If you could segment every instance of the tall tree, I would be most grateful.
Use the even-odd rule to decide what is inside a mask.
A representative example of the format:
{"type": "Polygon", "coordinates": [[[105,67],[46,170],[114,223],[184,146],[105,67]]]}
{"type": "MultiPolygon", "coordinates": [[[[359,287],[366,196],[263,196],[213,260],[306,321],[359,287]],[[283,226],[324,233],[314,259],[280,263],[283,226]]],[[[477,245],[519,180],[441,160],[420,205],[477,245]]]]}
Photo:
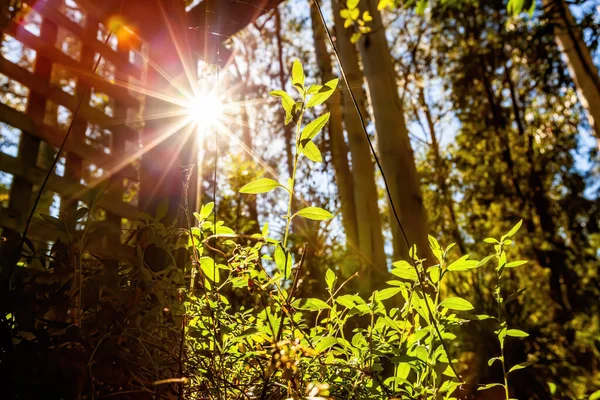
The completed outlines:
{"type": "MultiPolygon", "coordinates": [[[[523,303],[516,301],[506,306],[511,321],[527,321],[531,338],[527,345],[514,347],[505,357],[514,359],[531,349],[538,349],[536,357],[554,365],[552,369],[539,371],[537,375],[523,376],[513,384],[515,398],[549,398],[547,380],[557,384],[565,396],[576,398],[583,395],[570,383],[575,374],[583,381],[590,379],[583,367],[576,372],[568,362],[557,361],[565,358],[580,359],[591,349],[576,337],[573,327],[583,320],[590,331],[596,332],[599,325],[587,318],[598,308],[585,300],[589,291],[596,291],[597,272],[592,272],[585,265],[598,265],[598,257],[588,258],[586,248],[592,247],[589,236],[579,224],[592,228],[598,225],[594,207],[578,211],[561,207],[566,202],[587,203],[581,196],[581,180],[573,156],[577,143],[580,109],[576,101],[572,83],[562,75],[561,61],[553,37],[529,22],[517,21],[507,30],[506,1],[495,0],[472,7],[439,9],[433,11],[434,36],[431,40],[435,51],[435,69],[450,89],[450,102],[460,125],[454,144],[451,148],[455,173],[460,175],[460,219],[468,222],[470,234],[479,238],[491,232],[494,237],[522,218],[528,235],[519,241],[518,251],[522,257],[533,261],[526,273],[513,275],[522,287],[537,287],[523,303]],[[564,232],[578,232],[576,240],[570,240],[564,232]],[[543,311],[527,304],[538,303],[543,311]],[[566,341],[577,342],[575,346],[567,345],[566,341]]],[[[491,303],[491,294],[484,283],[488,276],[484,272],[455,283],[454,289],[460,296],[473,296],[484,309],[491,303]]],[[[486,359],[482,356],[475,380],[486,382],[486,359]]],[[[473,341],[481,354],[490,351],[485,339],[473,341]]],[[[488,250],[472,244],[473,253],[483,253],[488,250]]],[[[478,331],[473,334],[484,339],[489,333],[478,331]]],[[[588,360],[591,370],[596,363],[591,356],[588,360]]]]}
{"type": "Polygon", "coordinates": [[[565,58],[569,72],[577,88],[578,97],[586,111],[589,123],[595,134],[598,148],[600,149],[600,77],[598,69],[593,61],[592,55],[584,40],[582,30],[578,27],[567,2],[563,0],[542,0],[544,10],[553,29],[556,42],[565,58]]]}
{"type": "MultiPolygon", "coordinates": [[[[381,16],[378,10],[378,0],[362,0],[362,9],[367,10],[373,18],[372,24],[374,28],[371,33],[362,37],[359,42],[359,46],[365,76],[367,81],[377,136],[379,155],[386,178],[392,201],[406,234],[410,246],[417,245],[420,255],[431,259],[428,241],[428,218],[424,205],[413,153],[405,121],[403,107],[399,97],[395,71],[381,16]]],[[[395,257],[408,258],[408,250],[400,228],[392,215],[392,226],[395,257]]],[[[390,211],[393,212],[394,207],[390,206],[390,211]]]]}
{"type": "Polygon", "coordinates": [[[356,206],[357,219],[360,223],[358,231],[358,248],[360,252],[363,275],[370,279],[372,269],[384,274],[387,272],[380,212],[378,205],[378,195],[375,177],[375,169],[372,159],[368,141],[364,134],[361,121],[350,93],[352,91],[362,116],[366,118],[368,114],[365,106],[366,98],[363,89],[365,79],[359,64],[358,56],[355,45],[350,40],[351,32],[344,27],[344,21],[340,16],[341,7],[337,0],[333,4],[337,51],[349,85],[343,93],[343,114],[352,160],[352,173],[354,184],[354,195],[356,206]]]}
{"type": "MultiPolygon", "coordinates": [[[[348,157],[348,146],[344,138],[341,102],[341,92],[337,89],[326,103],[330,113],[329,126],[329,144],[340,200],[343,224],[347,240],[347,247],[352,254],[358,242],[357,214],[354,196],[354,187],[348,157]]],[[[325,83],[335,78],[331,62],[331,56],[327,48],[324,29],[317,9],[311,1],[310,12],[315,53],[321,80],[325,83]]]]}

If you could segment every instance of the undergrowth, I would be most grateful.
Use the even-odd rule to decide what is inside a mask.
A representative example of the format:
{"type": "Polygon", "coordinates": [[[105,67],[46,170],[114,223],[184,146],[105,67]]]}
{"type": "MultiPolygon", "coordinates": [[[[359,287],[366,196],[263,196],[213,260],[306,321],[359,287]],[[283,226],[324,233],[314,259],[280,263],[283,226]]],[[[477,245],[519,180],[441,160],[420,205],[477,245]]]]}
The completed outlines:
{"type": "Polygon", "coordinates": [[[306,88],[303,67],[296,61],[291,72],[295,95],[277,89],[271,94],[281,99],[287,122],[296,124],[294,174],[286,183],[263,177],[244,186],[240,192],[251,195],[278,190],[287,198],[284,237],[273,238],[266,223],[259,234],[240,235],[215,219],[213,202],[205,205],[188,217],[189,225],[183,229],[163,223],[164,211],[154,217],[142,214],[122,246],[115,245],[112,256],[98,256],[93,247],[107,238],[107,225],[92,218],[97,201],[65,218],[44,217],[63,237],[54,244],[48,260],[31,247],[14,274],[0,314],[11,340],[3,348],[3,358],[16,364],[7,373],[13,391],[31,395],[41,389],[47,397],[106,398],[265,399],[457,399],[470,384],[460,373],[466,370],[461,351],[460,330],[464,324],[494,323],[500,352],[488,362],[502,365],[502,380],[476,387],[480,390],[501,390],[501,397],[510,399],[510,379],[535,361],[530,359],[511,365],[504,358],[505,347],[529,334],[506,323],[504,307],[520,294],[503,291],[506,270],[524,265],[525,261],[510,261],[510,248],[521,223],[499,238],[487,238],[491,255],[477,261],[466,255],[457,258],[453,244],[443,247],[430,235],[429,243],[436,260],[423,260],[413,246],[410,259],[394,261],[387,284],[365,298],[349,292],[347,283],[358,276],[343,277],[330,268],[323,275],[327,296],[298,298],[296,294],[302,280],[306,249],[293,255],[289,241],[292,223],[301,217],[317,221],[332,219],[332,213],[316,206],[295,210],[296,169],[303,162],[322,162],[322,155],[313,140],[328,122],[329,113],[305,124],[305,110],[322,105],[336,89],[338,80],[306,88]],[[460,274],[479,269],[495,270],[494,295],[498,306],[496,315],[483,315],[466,299],[449,295],[445,283],[449,274],[460,274]]]}

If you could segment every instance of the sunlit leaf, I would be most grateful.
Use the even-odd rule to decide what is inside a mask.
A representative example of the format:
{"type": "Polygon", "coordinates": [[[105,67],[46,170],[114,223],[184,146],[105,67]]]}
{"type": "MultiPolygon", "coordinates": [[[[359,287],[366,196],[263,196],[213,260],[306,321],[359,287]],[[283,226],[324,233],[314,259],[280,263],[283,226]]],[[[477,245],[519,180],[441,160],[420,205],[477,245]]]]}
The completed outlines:
{"type": "Polygon", "coordinates": [[[330,269],[329,268],[326,272],[325,277],[325,281],[328,289],[331,291],[336,280],[337,279],[335,273],[330,269]]]}
{"type": "Polygon", "coordinates": [[[517,329],[508,329],[506,332],[506,336],[508,336],[516,338],[525,338],[529,336],[529,334],[521,330],[517,329]]]}
{"type": "Polygon", "coordinates": [[[329,349],[338,343],[338,342],[337,338],[331,337],[322,337],[316,345],[314,350],[318,353],[322,353],[324,351],[329,349]]]}
{"type": "Polygon", "coordinates": [[[322,130],[329,120],[331,114],[328,112],[306,125],[302,131],[301,136],[301,140],[311,140],[318,135],[321,130],[322,130]]]}
{"type": "Polygon", "coordinates": [[[503,385],[499,383],[491,383],[482,386],[477,389],[480,391],[490,389],[494,387],[501,386],[503,387],[503,385]]]}
{"type": "Polygon", "coordinates": [[[478,261],[476,260],[468,260],[469,256],[470,255],[465,255],[452,263],[448,266],[448,270],[453,271],[462,271],[477,268],[478,266],[478,261]]]}
{"type": "Polygon", "coordinates": [[[461,311],[468,311],[474,309],[473,305],[465,299],[458,297],[451,297],[442,301],[439,305],[439,307],[448,308],[446,309],[461,311]]]}
{"type": "Polygon", "coordinates": [[[298,60],[294,60],[292,67],[292,84],[298,89],[301,94],[303,94],[304,90],[305,76],[303,68],[301,64],[298,60]]]}
{"type": "Polygon", "coordinates": [[[416,272],[413,266],[407,262],[403,260],[395,262],[392,264],[394,268],[392,269],[391,273],[401,278],[413,281],[417,281],[418,277],[416,272]]]}
{"type": "Polygon", "coordinates": [[[302,150],[302,154],[303,154],[309,159],[312,161],[317,162],[322,162],[323,160],[322,155],[320,151],[316,145],[311,141],[307,141],[302,150]]]}
{"type": "Polygon", "coordinates": [[[526,362],[522,362],[515,365],[507,372],[509,373],[522,369],[526,368],[536,363],[538,361],[528,361],[526,362]]]}
{"type": "Polygon", "coordinates": [[[389,299],[395,296],[399,293],[400,293],[402,289],[397,287],[393,287],[389,288],[386,288],[376,292],[375,297],[376,301],[381,301],[389,299]]]}
{"type": "Polygon", "coordinates": [[[327,220],[333,218],[333,215],[328,211],[318,207],[306,207],[296,213],[296,215],[313,220],[321,221],[322,220],[327,220]]]}
{"type": "Polygon", "coordinates": [[[209,257],[201,257],[199,261],[204,277],[218,284],[220,278],[219,272],[214,260],[209,257]]]}
{"type": "Polygon", "coordinates": [[[520,220],[508,233],[502,236],[501,241],[501,242],[512,237],[513,235],[517,233],[517,232],[520,228],[522,224],[523,220],[520,220]]]}
{"type": "Polygon", "coordinates": [[[325,309],[329,309],[330,307],[328,304],[321,300],[316,298],[306,298],[302,299],[298,299],[294,301],[291,305],[295,308],[300,310],[313,311],[319,311],[325,309]]]}
{"type": "Polygon", "coordinates": [[[508,268],[514,268],[525,264],[529,261],[525,260],[519,260],[517,261],[513,261],[508,263],[503,267],[508,268]]]}
{"type": "Polygon", "coordinates": [[[272,179],[268,178],[260,178],[247,184],[242,187],[239,191],[240,193],[253,194],[266,193],[281,185],[276,181],[272,179]]]}
{"type": "Polygon", "coordinates": [[[313,107],[321,104],[328,100],[335,91],[340,80],[336,78],[324,84],[310,99],[307,103],[307,107],[313,107]]]}

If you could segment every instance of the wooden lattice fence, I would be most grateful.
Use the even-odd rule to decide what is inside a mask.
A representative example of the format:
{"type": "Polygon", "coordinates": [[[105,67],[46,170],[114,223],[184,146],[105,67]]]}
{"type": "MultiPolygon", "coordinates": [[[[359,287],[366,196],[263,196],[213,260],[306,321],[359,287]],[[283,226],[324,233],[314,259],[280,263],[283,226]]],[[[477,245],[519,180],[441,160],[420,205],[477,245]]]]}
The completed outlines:
{"type": "MultiPolygon", "coordinates": [[[[4,188],[0,218],[0,227],[22,231],[37,192],[72,119],[81,98],[82,104],[65,149],[66,150],[48,184],[44,201],[39,210],[49,214],[72,213],[91,187],[103,179],[110,179],[110,189],[100,202],[97,218],[104,218],[120,228],[137,214],[137,195],[139,183],[138,160],[125,163],[125,154],[139,149],[141,114],[144,98],[123,86],[130,84],[140,86],[145,75],[144,46],[141,40],[120,40],[115,34],[106,42],[111,17],[88,0],[49,0],[41,2],[26,2],[17,16],[17,21],[1,21],[2,55],[0,59],[0,125],[3,140],[0,155],[1,184],[4,188]],[[101,58],[95,75],[91,75],[100,54],[101,58]]],[[[54,240],[56,236],[37,216],[30,231],[31,238],[43,241],[54,240]]]]}

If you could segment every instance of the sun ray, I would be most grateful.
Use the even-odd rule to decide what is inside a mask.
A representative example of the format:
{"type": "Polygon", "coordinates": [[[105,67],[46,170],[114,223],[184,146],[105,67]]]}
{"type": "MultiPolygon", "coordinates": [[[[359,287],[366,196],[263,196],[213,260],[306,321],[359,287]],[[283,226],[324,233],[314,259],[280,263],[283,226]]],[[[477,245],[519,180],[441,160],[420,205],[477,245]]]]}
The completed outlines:
{"type": "Polygon", "coordinates": [[[76,193],[72,198],[79,198],[87,191],[114,175],[133,162],[138,159],[168,138],[191,123],[191,119],[188,117],[181,119],[169,127],[164,130],[164,132],[154,138],[148,143],[138,150],[122,159],[116,161],[113,163],[101,167],[107,171],[103,176],[91,181],[86,188],[76,193]]]}
{"type": "Polygon", "coordinates": [[[162,184],[167,175],[167,170],[168,172],[179,158],[178,156],[183,148],[187,143],[189,138],[192,134],[195,125],[192,121],[192,123],[188,123],[181,129],[184,129],[183,134],[178,142],[176,147],[175,152],[168,162],[164,172],[154,186],[154,188],[150,194],[150,198],[153,198],[155,194],[158,189],[162,184]]]}
{"type": "MultiPolygon", "coordinates": [[[[196,79],[194,75],[190,70],[190,66],[188,64],[189,57],[185,57],[184,53],[181,48],[182,44],[179,40],[183,41],[185,39],[178,38],[176,33],[171,23],[171,19],[167,15],[163,4],[159,3],[161,12],[167,28],[171,39],[180,61],[189,84],[192,90],[192,94],[194,98],[199,95],[195,83],[196,79]]],[[[190,50],[188,45],[188,54],[192,54],[190,50]]]]}

